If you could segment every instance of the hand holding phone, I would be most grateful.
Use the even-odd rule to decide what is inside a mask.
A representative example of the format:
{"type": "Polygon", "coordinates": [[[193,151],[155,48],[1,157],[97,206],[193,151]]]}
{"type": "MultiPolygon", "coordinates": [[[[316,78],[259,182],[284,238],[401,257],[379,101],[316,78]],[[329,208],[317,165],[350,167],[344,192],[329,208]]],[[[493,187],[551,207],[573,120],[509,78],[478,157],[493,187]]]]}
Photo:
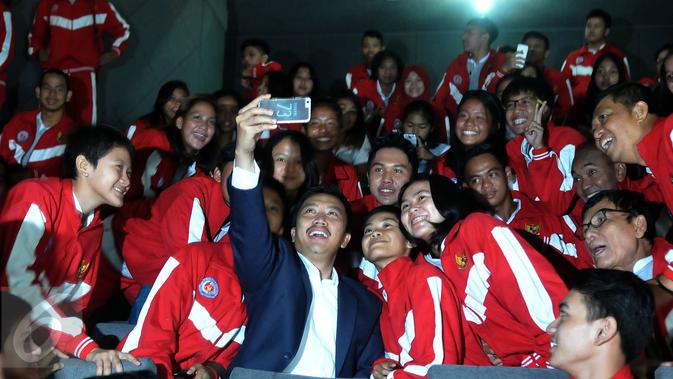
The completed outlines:
{"type": "Polygon", "coordinates": [[[516,52],[515,56],[516,58],[515,64],[515,68],[520,69],[524,67],[526,60],[528,52],[528,46],[525,44],[518,43],[516,52]]]}
{"type": "Polygon", "coordinates": [[[273,118],[276,119],[278,124],[287,123],[305,123],[309,121],[311,116],[311,98],[307,97],[297,97],[293,98],[273,98],[260,101],[258,107],[273,110],[273,118]]]}

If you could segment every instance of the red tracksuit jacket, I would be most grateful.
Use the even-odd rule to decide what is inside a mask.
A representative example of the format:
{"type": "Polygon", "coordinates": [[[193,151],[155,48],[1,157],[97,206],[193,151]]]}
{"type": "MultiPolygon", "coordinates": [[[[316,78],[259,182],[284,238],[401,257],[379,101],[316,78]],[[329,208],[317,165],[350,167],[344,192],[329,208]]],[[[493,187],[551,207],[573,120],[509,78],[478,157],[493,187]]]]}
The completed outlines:
{"type": "Polygon", "coordinates": [[[152,206],[150,219],[132,218],[127,221],[125,227],[126,234],[121,251],[128,268],[135,282],[145,285],[152,285],[167,259],[183,247],[191,243],[203,241],[211,241],[215,237],[229,215],[229,208],[224,201],[221,184],[210,177],[199,175],[179,182],[162,193],[152,206]]]}
{"type": "Polygon", "coordinates": [[[0,243],[2,254],[2,286],[9,287],[10,292],[27,301],[33,308],[33,317],[38,318],[47,314],[61,321],[62,332],[52,329],[57,348],[66,353],[83,359],[98,345],[86,333],[81,316],[91,301],[91,294],[97,281],[101,258],[100,252],[103,228],[97,212],[91,214],[84,220],[73,191],[73,181],[69,179],[46,178],[25,180],[18,184],[9,192],[6,203],[11,205],[4,208],[0,214],[0,243]]]}
{"type": "MultiPolygon", "coordinates": [[[[378,278],[382,284],[383,307],[380,318],[380,324],[386,359],[394,362],[401,367],[390,374],[388,378],[414,378],[425,377],[430,366],[442,364],[462,364],[465,357],[464,334],[471,333],[470,329],[465,330],[462,320],[460,302],[453,287],[441,271],[433,266],[414,262],[408,257],[399,257],[378,273],[378,278]]],[[[375,365],[384,359],[376,361],[375,365]]]]}
{"type": "Polygon", "coordinates": [[[568,210],[574,195],[574,183],[571,172],[576,147],[584,143],[584,137],[573,128],[555,126],[550,121],[546,129],[545,146],[539,149],[533,149],[524,137],[520,135],[509,141],[506,145],[509,166],[515,171],[517,182],[514,189],[523,193],[532,199],[542,202],[549,206],[552,213],[562,216],[568,210]]]}
{"type": "Polygon", "coordinates": [[[332,184],[337,185],[345,197],[350,202],[360,199],[363,197],[357,173],[357,171],[354,166],[346,163],[334,157],[326,169],[322,183],[328,185],[332,184]]]}
{"type": "Polygon", "coordinates": [[[475,213],[460,221],[450,230],[443,243],[441,260],[446,276],[454,286],[461,299],[464,316],[477,335],[489,345],[506,366],[546,367],[550,356],[550,337],[546,332],[547,326],[556,319],[559,304],[567,293],[567,288],[550,263],[519,236],[503,223],[495,218],[483,213],[475,213]]]}
{"type": "Polygon", "coordinates": [[[513,191],[512,195],[517,206],[515,212],[511,215],[509,220],[503,220],[512,228],[536,235],[547,245],[552,247],[564,256],[563,257],[576,267],[580,269],[589,268],[593,268],[593,260],[586,247],[585,243],[576,237],[575,232],[578,228],[577,224],[567,225],[573,221],[564,219],[547,211],[542,204],[530,200],[526,195],[513,191]]]}
{"type": "Polygon", "coordinates": [[[131,141],[134,146],[136,146],[137,142],[133,137],[137,135],[142,131],[152,126],[147,118],[139,118],[131,125],[125,130],[125,134],[130,141],[131,141]]]}
{"type": "Polygon", "coordinates": [[[368,107],[372,107],[381,109],[380,115],[383,115],[386,108],[393,100],[397,96],[398,92],[402,90],[399,85],[396,84],[389,98],[388,104],[386,104],[383,98],[378,91],[378,81],[373,79],[367,79],[359,82],[352,91],[359,97],[363,106],[368,107]]]}
{"type": "Polygon", "coordinates": [[[107,33],[112,37],[112,50],[121,55],[126,47],[130,33],[129,25],[121,16],[114,5],[105,0],[77,0],[71,4],[69,0],[42,0],[37,8],[31,33],[29,35],[29,55],[37,54],[41,49],[50,49],[49,59],[41,64],[43,68],[73,69],[78,68],[97,68],[99,63],[99,56],[104,52],[103,41],[103,35],[107,33]]]}
{"type": "Polygon", "coordinates": [[[158,276],[144,305],[137,325],[119,346],[121,351],[128,352],[137,357],[149,357],[156,364],[160,378],[172,378],[174,372],[186,370],[195,363],[213,361],[226,368],[234,357],[243,341],[245,332],[246,312],[241,289],[234,270],[233,255],[229,241],[225,239],[220,243],[197,243],[186,246],[166,261],[158,276]]]}
{"type": "Polygon", "coordinates": [[[13,49],[14,33],[12,19],[11,9],[3,3],[0,3],[0,14],[2,18],[0,20],[0,106],[4,105],[5,97],[5,93],[7,74],[8,69],[13,57],[13,49]]]}
{"type": "Polygon", "coordinates": [[[134,157],[133,168],[130,188],[126,196],[127,200],[134,200],[142,198],[155,198],[172,183],[174,174],[177,167],[177,163],[173,156],[173,149],[164,130],[153,128],[148,128],[134,133],[132,141],[136,152],[134,157]]]}
{"type": "Polygon", "coordinates": [[[573,94],[575,101],[584,99],[591,79],[594,65],[598,57],[605,53],[610,52],[615,54],[620,57],[623,57],[623,61],[627,71],[627,80],[630,80],[630,70],[627,58],[621,50],[611,45],[604,43],[597,51],[593,52],[585,45],[578,49],[570,52],[564,61],[562,66],[561,71],[566,77],[570,78],[573,89],[573,94]]]}
{"type": "Polygon", "coordinates": [[[350,68],[350,69],[346,75],[345,79],[347,88],[350,90],[354,89],[360,81],[370,79],[370,74],[367,65],[364,63],[360,63],[350,68]]]}
{"type": "Polygon", "coordinates": [[[544,67],[544,78],[547,84],[551,86],[554,92],[557,97],[556,106],[552,108],[553,110],[553,118],[558,123],[562,124],[571,108],[573,107],[575,103],[572,90],[572,85],[570,79],[563,74],[558,70],[548,67],[544,67]]]}
{"type": "MultiPolygon", "coordinates": [[[[467,52],[463,52],[454,59],[449,65],[435,94],[434,103],[446,110],[451,114],[456,115],[458,105],[462,99],[463,94],[468,91],[470,82],[469,74],[467,64],[469,56],[467,52]]],[[[499,80],[504,74],[502,71],[502,66],[505,62],[507,58],[505,54],[499,53],[494,50],[489,50],[489,56],[480,73],[479,84],[479,89],[487,90],[488,92],[495,93],[495,89],[499,80]]]]}
{"type": "Polygon", "coordinates": [[[64,113],[60,121],[45,131],[38,141],[29,157],[24,154],[30,149],[35,140],[37,129],[37,118],[40,114],[39,110],[17,113],[5,126],[0,137],[0,155],[4,158],[8,165],[20,165],[33,170],[36,177],[43,176],[61,177],[62,173],[62,156],[66,148],[65,138],[68,134],[74,131],[77,127],[74,121],[64,113]],[[22,164],[27,159],[26,165],[22,164]]]}
{"type": "Polygon", "coordinates": [[[637,148],[641,156],[651,171],[667,206],[669,210],[673,212],[673,115],[666,118],[661,118],[656,121],[652,130],[638,143],[637,148]]]}

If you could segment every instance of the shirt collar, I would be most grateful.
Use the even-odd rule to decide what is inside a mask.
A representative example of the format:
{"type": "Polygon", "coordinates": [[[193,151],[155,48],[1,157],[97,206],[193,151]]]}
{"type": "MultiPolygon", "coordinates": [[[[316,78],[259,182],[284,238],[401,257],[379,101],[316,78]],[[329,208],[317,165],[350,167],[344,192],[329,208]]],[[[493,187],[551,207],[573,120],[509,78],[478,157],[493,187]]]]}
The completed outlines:
{"type": "Polygon", "coordinates": [[[512,199],[516,206],[514,212],[512,213],[507,221],[503,220],[498,214],[495,215],[497,219],[504,222],[508,224],[512,223],[515,218],[520,210],[521,210],[521,204],[522,204],[521,200],[517,198],[512,199]]]}
{"type": "MultiPolygon", "coordinates": [[[[82,219],[83,223],[82,227],[86,227],[90,225],[93,220],[95,213],[95,211],[93,211],[86,215],[83,215],[82,219]]],[[[83,214],[82,208],[73,188],[73,199],[76,210],[81,214],[83,214]]]]}
{"type": "Polygon", "coordinates": [[[649,255],[639,260],[634,264],[633,271],[637,276],[643,280],[648,281],[646,280],[651,280],[653,275],[651,266],[653,262],[653,255],[649,255]]]}
{"type": "Polygon", "coordinates": [[[602,44],[596,49],[589,48],[587,44],[587,51],[591,52],[590,53],[595,55],[596,53],[600,51],[605,47],[606,43],[605,42],[602,44]]]}
{"type": "Polygon", "coordinates": [[[334,267],[332,268],[331,273],[331,278],[323,279],[321,277],[320,271],[309,259],[304,256],[301,252],[297,251],[297,253],[306,269],[310,280],[312,285],[323,284],[331,284],[337,287],[339,283],[339,278],[337,273],[334,267]]]}

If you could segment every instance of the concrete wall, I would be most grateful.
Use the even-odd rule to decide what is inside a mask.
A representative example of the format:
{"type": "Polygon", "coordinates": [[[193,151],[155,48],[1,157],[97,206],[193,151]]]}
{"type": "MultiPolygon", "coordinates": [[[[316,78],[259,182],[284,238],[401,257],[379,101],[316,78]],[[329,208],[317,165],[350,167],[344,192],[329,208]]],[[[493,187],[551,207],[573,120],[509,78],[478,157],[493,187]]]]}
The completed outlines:
{"type": "MultiPolygon", "coordinates": [[[[193,93],[211,92],[221,87],[225,45],[225,33],[227,29],[227,0],[112,0],[119,11],[131,26],[131,35],[127,49],[122,57],[101,69],[99,77],[99,119],[102,123],[123,127],[151,109],[158,89],[162,83],[172,79],[180,79],[186,81],[193,93]]],[[[39,77],[40,69],[36,62],[26,56],[27,35],[38,0],[22,0],[13,5],[13,15],[16,33],[15,44],[15,58],[10,70],[9,86],[11,102],[7,108],[28,109],[36,107],[33,89],[39,77]]]]}

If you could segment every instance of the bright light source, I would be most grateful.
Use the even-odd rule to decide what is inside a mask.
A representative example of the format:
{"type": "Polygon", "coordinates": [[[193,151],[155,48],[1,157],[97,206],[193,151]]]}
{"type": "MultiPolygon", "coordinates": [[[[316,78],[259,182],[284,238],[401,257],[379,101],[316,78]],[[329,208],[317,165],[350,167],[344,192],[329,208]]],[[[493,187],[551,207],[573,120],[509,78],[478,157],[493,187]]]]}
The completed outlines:
{"type": "Polygon", "coordinates": [[[485,14],[489,11],[490,11],[493,6],[494,0],[473,0],[474,4],[475,7],[480,14],[485,14]]]}

